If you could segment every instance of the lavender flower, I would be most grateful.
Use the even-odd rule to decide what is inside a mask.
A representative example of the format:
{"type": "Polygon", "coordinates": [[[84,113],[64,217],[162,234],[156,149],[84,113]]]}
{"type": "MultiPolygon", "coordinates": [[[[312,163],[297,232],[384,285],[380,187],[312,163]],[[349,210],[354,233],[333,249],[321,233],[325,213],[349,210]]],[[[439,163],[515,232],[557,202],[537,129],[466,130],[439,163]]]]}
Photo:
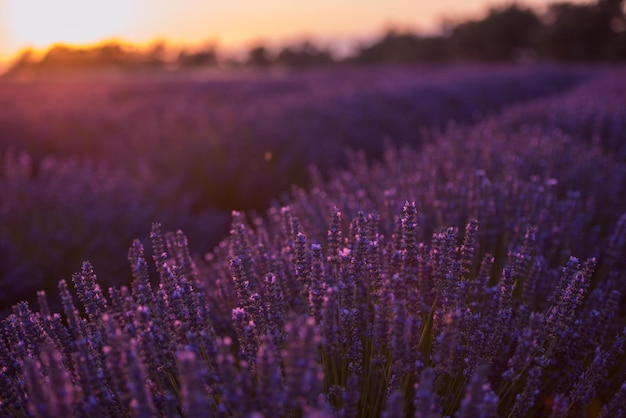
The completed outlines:
{"type": "MultiPolygon", "coordinates": [[[[624,346],[622,245],[624,202],[620,193],[626,173],[617,157],[624,148],[602,128],[593,143],[574,134],[558,133],[539,109],[557,109],[557,99],[504,110],[471,126],[451,125],[440,133],[431,133],[418,151],[387,145],[384,161],[369,163],[365,152],[348,153],[349,169],[315,177],[312,191],[294,188],[263,215],[233,211],[230,235],[205,257],[194,255],[183,232],[162,232],[159,223],[151,228],[151,262],[139,240],[133,242],[128,254],[132,279],[122,286],[110,286],[105,298],[97,263],[84,263],[71,282],[59,282],[60,304],[49,293],[38,293],[39,312],[33,312],[25,302],[16,304],[0,325],[0,416],[283,416],[287,417],[386,416],[578,416],[592,409],[606,417],[622,415],[624,346]]],[[[568,105],[567,124],[579,125],[579,116],[595,113],[568,105]]],[[[601,114],[613,116],[623,114],[613,109],[601,114]]]]}

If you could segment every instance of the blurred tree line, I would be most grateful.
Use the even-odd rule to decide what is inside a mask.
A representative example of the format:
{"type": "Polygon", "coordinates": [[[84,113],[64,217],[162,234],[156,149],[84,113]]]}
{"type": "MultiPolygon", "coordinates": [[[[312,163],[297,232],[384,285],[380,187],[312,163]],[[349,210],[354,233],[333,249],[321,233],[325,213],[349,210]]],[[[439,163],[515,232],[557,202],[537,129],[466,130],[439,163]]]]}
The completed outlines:
{"type": "Polygon", "coordinates": [[[626,15],[623,0],[598,0],[594,3],[579,4],[560,2],[550,4],[543,14],[515,3],[491,8],[483,19],[444,23],[444,30],[440,35],[425,36],[407,31],[390,30],[374,42],[360,46],[348,57],[337,59],[331,50],[306,41],[274,51],[263,45],[253,46],[243,59],[221,59],[214,45],[194,51],[180,50],[176,54],[168,53],[165,42],[159,42],[141,52],[116,43],[109,43],[90,48],[76,48],[60,45],[54,46],[40,59],[35,59],[32,51],[24,51],[8,72],[71,69],[108,68],[127,69],[181,69],[206,68],[219,66],[263,68],[279,67],[300,68],[346,64],[397,64],[422,62],[435,63],[462,61],[519,62],[539,60],[566,61],[620,61],[626,59],[626,15]]]}
{"type": "Polygon", "coordinates": [[[579,61],[617,61],[626,59],[626,15],[624,9],[624,0],[599,0],[595,3],[581,4],[562,2],[549,4],[545,13],[540,14],[534,10],[514,4],[491,8],[483,19],[445,24],[444,34],[427,37],[408,32],[390,31],[373,44],[362,47],[349,61],[357,63],[396,63],[464,61],[515,62],[533,60],[579,61]]]}

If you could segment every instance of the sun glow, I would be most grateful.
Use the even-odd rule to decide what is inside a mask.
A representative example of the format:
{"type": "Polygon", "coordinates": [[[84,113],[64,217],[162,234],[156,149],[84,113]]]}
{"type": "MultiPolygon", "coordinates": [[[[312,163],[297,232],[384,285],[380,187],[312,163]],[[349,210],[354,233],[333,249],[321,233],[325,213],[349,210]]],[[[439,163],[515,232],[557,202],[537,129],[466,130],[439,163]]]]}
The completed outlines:
{"type": "Polygon", "coordinates": [[[85,0],[7,0],[5,6],[6,32],[10,34],[13,44],[27,45],[38,48],[42,48],[58,42],[73,44],[84,44],[91,43],[116,36],[135,21],[137,17],[137,2],[122,0],[90,1],[85,0]]]}

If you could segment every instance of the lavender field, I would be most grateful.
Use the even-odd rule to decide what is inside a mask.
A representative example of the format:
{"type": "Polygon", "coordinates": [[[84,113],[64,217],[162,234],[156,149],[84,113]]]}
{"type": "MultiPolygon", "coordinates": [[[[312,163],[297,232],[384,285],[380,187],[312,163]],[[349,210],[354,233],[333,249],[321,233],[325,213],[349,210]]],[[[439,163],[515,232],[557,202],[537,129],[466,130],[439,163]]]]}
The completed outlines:
{"type": "Polygon", "coordinates": [[[280,75],[254,74],[203,80],[175,77],[69,79],[1,83],[0,98],[1,215],[4,227],[0,231],[0,306],[8,307],[42,289],[55,292],[57,281],[74,273],[85,259],[95,264],[104,287],[128,282],[127,247],[134,238],[145,236],[152,222],[159,221],[168,229],[184,229],[199,252],[208,252],[227,234],[231,209],[265,211],[270,201],[295,184],[307,185],[309,164],[316,164],[321,169],[346,166],[346,148],[366,150],[371,158],[382,155],[384,139],[419,147],[425,130],[444,127],[451,120],[469,124],[507,104],[549,95],[569,88],[590,76],[591,70],[550,67],[529,68],[465,66],[421,68],[365,68],[322,70],[280,75]]]}
{"type": "Polygon", "coordinates": [[[0,82],[0,219],[0,309],[0,416],[365,417],[626,417],[626,70],[621,67],[543,66],[453,66],[449,67],[342,68],[294,73],[249,74],[208,80],[171,77],[0,82]]]}

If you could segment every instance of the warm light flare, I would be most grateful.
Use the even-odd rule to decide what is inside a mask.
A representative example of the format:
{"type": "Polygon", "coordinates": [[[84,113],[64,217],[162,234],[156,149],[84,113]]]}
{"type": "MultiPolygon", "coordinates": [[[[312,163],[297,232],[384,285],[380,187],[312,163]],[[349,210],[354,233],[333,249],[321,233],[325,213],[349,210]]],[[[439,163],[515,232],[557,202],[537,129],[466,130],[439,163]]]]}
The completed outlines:
{"type": "MultiPolygon", "coordinates": [[[[367,42],[391,27],[431,34],[440,32],[442,20],[454,22],[485,15],[489,6],[510,3],[506,0],[439,0],[435,2],[424,0],[389,0],[384,2],[372,0],[317,0],[313,2],[296,2],[289,0],[265,0],[261,1],[241,0],[216,1],[194,0],[0,0],[0,64],[18,51],[28,47],[43,50],[56,43],[77,46],[93,45],[104,40],[123,40],[131,44],[144,46],[156,40],[164,40],[168,43],[194,45],[209,42],[227,50],[245,53],[250,47],[260,43],[272,46],[296,42],[302,39],[310,39],[337,45],[350,45],[367,42]]],[[[551,0],[522,0],[524,4],[539,10],[551,0]]],[[[589,2],[591,0],[567,0],[573,3],[589,2]]]]}
{"type": "Polygon", "coordinates": [[[14,44],[25,45],[41,48],[56,42],[78,44],[93,43],[105,38],[110,38],[116,36],[128,26],[133,24],[137,17],[137,3],[124,0],[91,1],[81,0],[56,0],[52,1],[32,0],[6,0],[5,7],[6,30],[10,35],[14,44]]]}

